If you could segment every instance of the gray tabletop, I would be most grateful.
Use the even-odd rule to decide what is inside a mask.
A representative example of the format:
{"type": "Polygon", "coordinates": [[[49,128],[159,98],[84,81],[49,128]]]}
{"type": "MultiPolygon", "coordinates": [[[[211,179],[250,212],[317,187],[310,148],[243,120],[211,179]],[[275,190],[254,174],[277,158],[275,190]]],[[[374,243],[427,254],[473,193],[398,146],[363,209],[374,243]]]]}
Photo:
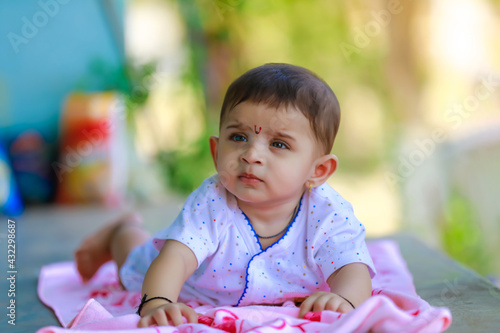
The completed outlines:
{"type": "MultiPolygon", "coordinates": [[[[39,273],[42,266],[60,261],[72,260],[74,250],[84,237],[110,220],[117,217],[119,213],[96,206],[72,207],[42,206],[29,208],[21,217],[14,219],[16,223],[16,263],[15,298],[7,296],[10,285],[7,279],[8,264],[7,259],[7,218],[2,216],[0,233],[1,247],[5,254],[0,265],[3,276],[0,283],[0,306],[2,310],[0,332],[34,332],[41,327],[53,325],[60,326],[52,311],[40,302],[36,291],[39,273]],[[16,309],[15,327],[8,323],[7,308],[11,299],[15,299],[16,309]]],[[[448,332],[500,332],[500,290],[483,278],[440,253],[427,247],[420,241],[410,235],[402,233],[390,237],[398,242],[403,255],[413,276],[418,294],[432,305],[449,307],[453,316],[453,323],[448,332]]],[[[138,208],[146,220],[146,228],[153,231],[173,220],[182,206],[183,198],[174,198],[162,206],[138,208]]]]}

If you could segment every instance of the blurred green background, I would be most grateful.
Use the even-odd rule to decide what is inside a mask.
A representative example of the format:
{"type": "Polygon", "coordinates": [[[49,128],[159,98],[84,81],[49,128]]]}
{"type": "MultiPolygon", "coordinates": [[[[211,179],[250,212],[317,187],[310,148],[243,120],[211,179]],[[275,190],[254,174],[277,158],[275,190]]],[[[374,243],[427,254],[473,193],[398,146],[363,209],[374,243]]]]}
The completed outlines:
{"type": "MultiPolygon", "coordinates": [[[[22,130],[44,124],[40,129],[47,141],[57,146],[57,123],[62,97],[70,91],[118,90],[125,96],[129,137],[135,158],[131,165],[129,188],[130,194],[143,200],[156,199],[171,190],[187,195],[214,171],[208,147],[208,136],[217,134],[220,106],[226,89],[230,82],[247,70],[267,62],[287,62],[309,68],[327,81],[339,98],[343,116],[333,151],[340,159],[340,167],[328,182],[352,203],[359,219],[366,224],[369,236],[382,236],[403,230],[416,234],[429,244],[443,249],[455,258],[484,275],[500,275],[500,261],[495,256],[500,250],[500,70],[500,2],[491,0],[375,1],[196,0],[131,0],[124,1],[73,1],[64,6],[29,43],[19,44],[17,54],[8,39],[3,41],[0,89],[4,110],[0,117],[3,139],[7,142],[22,130]],[[80,59],[80,69],[54,98],[49,116],[27,123],[16,115],[43,112],[13,102],[15,96],[21,94],[21,81],[37,75],[27,71],[19,78],[19,70],[37,58],[37,67],[48,66],[53,69],[44,75],[45,80],[56,83],[64,74],[46,60],[58,56],[58,46],[67,43],[74,44],[73,62],[80,59]],[[71,28],[84,36],[96,33],[92,41],[77,39],[71,28]],[[78,27],[70,28],[75,16],[88,18],[78,27]],[[35,49],[50,35],[52,48],[35,49]],[[104,4],[102,15],[91,12],[104,4]]],[[[23,14],[42,10],[39,3],[33,1],[30,5],[1,4],[3,15],[16,6],[17,13],[3,29],[7,33],[21,27],[23,14]]],[[[76,67],[69,62],[66,72],[76,67]]],[[[51,97],[50,84],[45,98],[51,97]]]]}

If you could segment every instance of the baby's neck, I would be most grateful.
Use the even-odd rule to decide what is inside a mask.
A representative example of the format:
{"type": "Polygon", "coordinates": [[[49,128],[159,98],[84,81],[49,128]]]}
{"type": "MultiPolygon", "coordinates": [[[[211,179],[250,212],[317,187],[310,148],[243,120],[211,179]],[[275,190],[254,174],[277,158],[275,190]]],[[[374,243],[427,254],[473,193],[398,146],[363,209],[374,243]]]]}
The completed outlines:
{"type": "Polygon", "coordinates": [[[238,201],[239,208],[243,211],[255,228],[260,229],[259,227],[264,227],[268,228],[277,227],[288,224],[292,218],[292,214],[299,203],[301,196],[297,198],[286,202],[265,204],[258,204],[238,201]]]}

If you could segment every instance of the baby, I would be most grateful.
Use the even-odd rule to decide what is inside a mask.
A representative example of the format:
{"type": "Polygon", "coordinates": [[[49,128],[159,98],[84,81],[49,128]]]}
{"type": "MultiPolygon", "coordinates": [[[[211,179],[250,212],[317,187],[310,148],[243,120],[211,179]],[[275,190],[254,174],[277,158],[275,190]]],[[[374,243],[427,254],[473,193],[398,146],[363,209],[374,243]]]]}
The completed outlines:
{"type": "Polygon", "coordinates": [[[330,152],[340,123],[340,108],[335,95],[327,84],[307,69],[287,64],[266,64],[246,72],[229,86],[221,110],[219,136],[210,137],[210,148],[217,174],[209,178],[189,196],[182,210],[171,226],[156,233],[152,238],[143,230],[140,218],[136,214],[129,215],[106,227],[84,241],[75,254],[78,270],[84,281],[90,279],[101,265],[111,259],[118,265],[121,284],[128,290],[142,290],[142,301],[138,311],[141,318],[139,326],[183,324],[183,317],[190,323],[197,323],[197,313],[186,302],[195,301],[200,304],[241,306],[253,304],[279,305],[287,301],[301,302],[298,316],[302,319],[307,312],[329,310],[346,313],[358,306],[372,294],[371,280],[375,270],[365,243],[365,229],[353,214],[352,206],[325,182],[337,168],[338,158],[330,152]]]}

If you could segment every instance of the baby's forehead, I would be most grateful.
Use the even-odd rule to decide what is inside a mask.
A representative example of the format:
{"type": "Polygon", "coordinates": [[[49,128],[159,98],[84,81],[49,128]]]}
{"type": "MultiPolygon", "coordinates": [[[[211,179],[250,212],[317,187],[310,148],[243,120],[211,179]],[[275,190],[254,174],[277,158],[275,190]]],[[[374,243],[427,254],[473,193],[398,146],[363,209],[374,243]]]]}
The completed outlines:
{"type": "Polygon", "coordinates": [[[310,123],[302,111],[301,111],[295,106],[291,104],[282,104],[278,106],[270,105],[266,103],[259,103],[246,101],[239,104],[227,111],[221,123],[221,126],[229,121],[257,121],[257,114],[264,115],[264,118],[268,120],[273,127],[284,127],[290,124],[301,124],[310,123]],[[265,112],[260,113],[257,111],[262,111],[263,109],[265,112]]]}
{"type": "Polygon", "coordinates": [[[302,140],[310,139],[315,141],[314,145],[320,145],[318,141],[311,121],[296,107],[292,105],[283,105],[279,107],[275,107],[262,103],[258,104],[245,102],[235,107],[226,113],[220,127],[222,131],[225,127],[253,129],[261,127],[263,131],[274,136],[278,132],[299,132],[302,140]],[[258,115],[264,115],[260,118],[258,115]]]}

